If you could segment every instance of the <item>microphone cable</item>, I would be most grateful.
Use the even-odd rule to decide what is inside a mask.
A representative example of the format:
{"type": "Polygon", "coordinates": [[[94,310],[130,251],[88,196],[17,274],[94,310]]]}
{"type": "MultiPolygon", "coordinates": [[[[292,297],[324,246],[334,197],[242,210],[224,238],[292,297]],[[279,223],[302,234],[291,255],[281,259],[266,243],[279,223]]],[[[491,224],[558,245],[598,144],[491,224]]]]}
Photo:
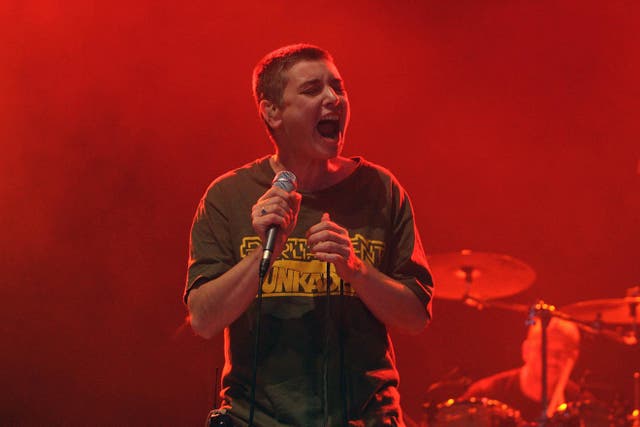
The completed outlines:
{"type": "Polygon", "coordinates": [[[326,261],[326,281],[325,300],[326,300],[324,324],[325,340],[323,352],[323,396],[324,426],[328,426],[329,416],[329,391],[328,393],[329,385],[329,366],[328,368],[331,329],[330,290],[331,284],[330,267],[330,263],[326,261]]]}
{"type": "Polygon", "coordinates": [[[250,395],[250,410],[248,427],[253,427],[253,423],[255,407],[255,396],[257,381],[257,371],[260,335],[262,304],[262,286],[265,276],[265,272],[260,269],[256,306],[256,316],[255,329],[254,354],[252,370],[252,379],[250,395]]]}
{"type": "Polygon", "coordinates": [[[343,425],[348,427],[348,421],[349,417],[347,400],[346,383],[344,363],[344,345],[345,338],[344,334],[345,320],[345,314],[344,281],[340,277],[339,294],[340,301],[339,316],[339,329],[338,333],[339,343],[339,364],[340,386],[340,390],[342,406],[343,420],[343,425]]]}
{"type": "MultiPolygon", "coordinates": [[[[348,427],[348,418],[349,420],[346,387],[346,383],[344,361],[344,336],[345,316],[344,293],[344,282],[340,277],[339,286],[339,300],[336,326],[338,338],[339,364],[339,381],[340,399],[342,407],[342,418],[343,426],[348,427]]],[[[331,305],[330,301],[332,280],[331,275],[331,264],[326,262],[326,284],[327,282],[326,295],[325,330],[325,346],[323,354],[324,411],[324,426],[328,426],[329,417],[328,412],[329,395],[328,397],[329,383],[329,374],[328,363],[330,347],[331,325],[332,327],[331,305]]]]}

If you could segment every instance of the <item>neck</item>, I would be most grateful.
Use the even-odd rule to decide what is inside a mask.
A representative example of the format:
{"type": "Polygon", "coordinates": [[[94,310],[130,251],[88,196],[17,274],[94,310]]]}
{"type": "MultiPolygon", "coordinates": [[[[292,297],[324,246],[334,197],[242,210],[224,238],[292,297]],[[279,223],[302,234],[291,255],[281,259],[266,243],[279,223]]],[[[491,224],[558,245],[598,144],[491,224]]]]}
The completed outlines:
{"type": "Polygon", "coordinates": [[[331,186],[339,182],[351,173],[355,167],[355,162],[349,158],[340,157],[324,160],[309,160],[305,162],[301,162],[298,160],[288,159],[279,153],[277,153],[270,158],[270,164],[275,173],[284,170],[288,170],[296,174],[298,190],[308,192],[318,191],[331,186]]]}

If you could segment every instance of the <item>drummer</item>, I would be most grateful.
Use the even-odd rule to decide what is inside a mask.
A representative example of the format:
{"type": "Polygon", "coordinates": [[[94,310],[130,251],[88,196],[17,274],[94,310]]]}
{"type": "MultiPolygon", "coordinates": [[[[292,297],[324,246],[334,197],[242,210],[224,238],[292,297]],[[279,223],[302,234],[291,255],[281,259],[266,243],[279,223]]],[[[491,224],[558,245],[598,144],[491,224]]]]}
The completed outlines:
{"type": "MultiPolygon", "coordinates": [[[[541,347],[541,322],[536,318],[536,323],[529,327],[528,334],[522,345],[522,353],[523,365],[518,368],[498,373],[471,384],[459,400],[464,400],[473,397],[480,398],[484,397],[500,401],[520,411],[521,416],[525,421],[534,422],[540,419],[542,414],[541,347]]],[[[579,355],[580,333],[575,324],[558,318],[553,317],[549,323],[547,330],[547,395],[550,408],[554,408],[561,403],[582,400],[579,386],[568,378],[579,355]]]]}

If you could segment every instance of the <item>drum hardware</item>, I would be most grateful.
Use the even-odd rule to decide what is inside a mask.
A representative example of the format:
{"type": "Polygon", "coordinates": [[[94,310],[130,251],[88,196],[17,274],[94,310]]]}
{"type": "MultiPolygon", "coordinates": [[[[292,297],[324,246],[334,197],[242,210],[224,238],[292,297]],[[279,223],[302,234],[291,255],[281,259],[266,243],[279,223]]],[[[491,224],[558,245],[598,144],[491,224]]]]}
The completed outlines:
{"type": "Polygon", "coordinates": [[[535,271],[525,263],[510,256],[496,253],[476,252],[466,249],[456,252],[431,255],[428,259],[434,277],[438,285],[435,289],[435,297],[444,299],[463,300],[468,297],[486,300],[511,296],[524,290],[532,285],[536,277],[535,271]]]}
{"type": "MultiPolygon", "coordinates": [[[[603,300],[589,301],[571,305],[568,310],[559,310],[553,305],[548,304],[541,300],[528,308],[529,317],[526,323],[530,325],[534,324],[536,318],[540,319],[541,325],[541,390],[542,394],[541,399],[542,412],[537,423],[538,427],[544,427],[548,426],[558,404],[560,392],[564,388],[564,384],[558,383],[556,390],[557,394],[555,398],[549,401],[547,393],[547,328],[553,316],[574,323],[578,328],[587,333],[603,337],[613,341],[627,345],[634,345],[638,342],[634,333],[622,334],[618,331],[606,329],[604,321],[594,322],[590,320],[594,318],[594,313],[606,307],[609,311],[604,319],[608,322],[612,320],[626,321],[627,317],[621,317],[618,313],[621,306],[629,308],[628,313],[635,316],[635,312],[639,297],[625,297],[627,298],[607,300],[604,304],[603,300]],[[579,317],[573,317],[572,313],[578,313],[579,317]],[[579,307],[579,310],[572,307],[579,307]]],[[[485,300],[468,294],[464,299],[464,303],[477,309],[496,308],[519,312],[527,312],[527,305],[485,300]]],[[[572,365],[566,365],[564,371],[566,375],[565,384],[574,362],[571,358],[568,362],[572,365]]],[[[637,404],[634,413],[639,413],[637,404]]]]}
{"type": "Polygon", "coordinates": [[[541,327],[541,401],[542,411],[539,420],[539,427],[545,427],[548,425],[550,408],[549,406],[547,386],[548,382],[547,351],[547,328],[555,311],[555,306],[546,304],[541,300],[532,306],[529,312],[529,317],[527,321],[527,325],[534,325],[536,317],[540,319],[541,327]]]}
{"type": "Polygon", "coordinates": [[[438,406],[441,402],[446,401],[451,396],[461,395],[467,387],[472,383],[472,379],[466,376],[462,373],[460,368],[456,366],[427,388],[422,406],[422,411],[424,419],[422,424],[429,424],[428,420],[433,420],[436,414],[438,406]]]}
{"type": "Polygon", "coordinates": [[[591,322],[595,325],[601,324],[636,325],[638,322],[638,304],[640,304],[640,296],[630,297],[590,300],[576,303],[564,307],[563,311],[567,314],[577,319],[587,322],[591,322]]]}
{"type": "Polygon", "coordinates": [[[540,300],[531,306],[497,301],[490,301],[469,295],[464,298],[465,304],[481,309],[488,308],[497,308],[519,312],[528,312],[527,325],[534,325],[536,317],[540,320],[541,326],[541,390],[542,394],[541,399],[542,412],[536,426],[541,427],[548,426],[557,406],[560,402],[561,391],[563,390],[574,362],[571,358],[565,366],[564,373],[566,377],[563,384],[559,382],[550,402],[547,390],[547,377],[548,373],[547,360],[547,328],[552,318],[556,317],[573,323],[580,329],[588,333],[602,336],[613,341],[629,345],[637,343],[634,336],[623,335],[611,330],[605,329],[603,324],[596,325],[586,320],[577,319],[562,311],[558,310],[555,306],[540,300]]]}
{"type": "MultiPolygon", "coordinates": [[[[640,287],[634,287],[627,290],[626,297],[622,298],[599,299],[579,302],[563,307],[561,311],[556,311],[554,315],[575,323],[581,330],[594,335],[603,337],[612,341],[631,346],[638,344],[638,306],[640,302],[640,287]],[[623,331],[622,327],[627,327],[627,331],[623,331]],[[614,326],[615,330],[607,329],[614,326]]],[[[605,411],[608,408],[599,408],[589,401],[574,405],[573,411],[580,415],[573,414],[570,422],[567,421],[567,412],[561,408],[552,420],[552,425],[564,419],[560,425],[565,426],[615,426],[640,427],[640,372],[634,372],[634,403],[632,412],[626,417],[620,412],[605,411]],[[582,418],[589,418],[588,423],[582,418]]]]}
{"type": "Polygon", "coordinates": [[[631,426],[634,427],[640,427],[640,372],[636,371],[633,376],[634,386],[634,406],[632,411],[628,418],[628,420],[632,423],[631,426]]]}
{"type": "Polygon", "coordinates": [[[562,312],[573,319],[580,322],[586,329],[591,328],[588,332],[599,334],[618,342],[628,345],[634,345],[638,344],[638,327],[640,314],[638,305],[640,304],[640,287],[636,286],[628,289],[625,297],[621,298],[598,299],[578,302],[562,308],[562,312]],[[617,326],[618,331],[614,332],[603,328],[606,325],[610,325],[617,326]],[[624,327],[628,327],[627,331],[623,333],[618,332],[624,327]]]}
{"type": "MultiPolygon", "coordinates": [[[[540,319],[542,328],[542,340],[541,351],[542,371],[541,375],[542,389],[542,401],[543,411],[538,424],[541,427],[547,426],[556,402],[547,402],[547,327],[552,317],[556,317],[573,323],[580,329],[588,333],[605,337],[606,338],[627,345],[634,345],[638,342],[634,333],[623,335],[619,333],[611,330],[605,329],[602,321],[597,323],[586,320],[592,316],[574,317],[571,313],[579,310],[573,311],[572,307],[579,306],[583,315],[589,310],[584,309],[588,306],[591,310],[590,314],[593,314],[593,307],[602,310],[603,305],[601,301],[579,303],[568,307],[570,309],[557,310],[555,306],[546,304],[541,300],[531,308],[528,323],[533,324],[535,316],[540,319]]],[[[637,304],[636,297],[625,297],[622,302],[615,300],[615,304],[607,302],[606,307],[616,310],[623,304],[629,304],[629,307],[634,307],[629,311],[634,313],[633,319],[638,319],[635,316],[635,307],[637,304]]],[[[613,316],[609,316],[606,320],[612,320],[613,316]]]]}
{"type": "MultiPolygon", "coordinates": [[[[507,255],[463,250],[458,252],[432,255],[429,260],[434,279],[438,284],[433,295],[437,298],[458,300],[479,310],[486,308],[498,308],[522,313],[529,312],[527,324],[533,324],[537,317],[541,325],[541,369],[542,412],[536,427],[579,426],[595,426],[622,426],[621,419],[625,422],[624,427],[640,427],[639,379],[640,373],[634,375],[635,392],[634,409],[629,416],[624,415],[626,411],[615,414],[597,402],[584,401],[561,405],[559,411],[554,411],[559,400],[556,396],[557,386],[550,402],[547,395],[547,328],[552,318],[556,317],[571,322],[584,332],[626,345],[638,345],[639,332],[640,286],[628,289],[626,297],[578,302],[559,309],[540,300],[531,306],[497,301],[495,299],[511,296],[523,291],[533,284],[536,276],[535,271],[525,263],[507,255]]],[[[453,408],[453,401],[435,406],[432,402],[423,406],[431,419],[446,408],[453,408]]],[[[449,420],[465,418],[447,417],[442,416],[439,424],[426,424],[437,426],[476,426],[468,420],[466,424],[449,420]]],[[[573,366],[569,363],[564,370],[567,380],[573,366]]],[[[478,424],[483,426],[503,424],[478,424]]]]}
{"type": "Polygon", "coordinates": [[[449,399],[442,403],[438,404],[435,408],[431,407],[427,408],[427,418],[422,425],[426,427],[516,427],[522,426],[522,422],[519,412],[502,402],[486,398],[471,398],[468,400],[459,400],[449,399]]]}
{"type": "Polygon", "coordinates": [[[638,304],[640,304],[640,297],[636,296],[631,297],[591,300],[575,303],[562,308],[562,312],[568,320],[576,322],[580,328],[589,333],[602,336],[611,340],[627,345],[638,345],[638,304]],[[604,328],[608,325],[617,327],[616,331],[604,328]],[[625,332],[621,329],[626,326],[630,328],[625,332]]]}
{"type": "Polygon", "coordinates": [[[464,303],[469,306],[474,307],[480,310],[487,308],[497,308],[512,311],[523,313],[528,313],[530,309],[529,305],[514,303],[510,303],[501,301],[493,300],[485,300],[481,299],[471,296],[466,296],[463,300],[464,303]]]}
{"type": "Polygon", "coordinates": [[[585,400],[574,402],[564,403],[559,406],[553,416],[549,418],[549,425],[552,427],[623,427],[627,424],[623,420],[614,416],[608,406],[601,402],[585,400]]]}

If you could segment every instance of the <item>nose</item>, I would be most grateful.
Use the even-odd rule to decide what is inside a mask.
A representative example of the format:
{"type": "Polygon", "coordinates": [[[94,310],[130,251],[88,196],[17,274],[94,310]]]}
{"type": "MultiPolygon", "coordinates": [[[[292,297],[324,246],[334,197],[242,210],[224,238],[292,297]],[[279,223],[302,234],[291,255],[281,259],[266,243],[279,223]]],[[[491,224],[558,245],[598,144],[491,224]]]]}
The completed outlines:
{"type": "Polygon", "coordinates": [[[340,102],[340,97],[338,94],[331,86],[327,85],[325,91],[325,102],[329,104],[330,105],[338,105],[340,102]]]}

